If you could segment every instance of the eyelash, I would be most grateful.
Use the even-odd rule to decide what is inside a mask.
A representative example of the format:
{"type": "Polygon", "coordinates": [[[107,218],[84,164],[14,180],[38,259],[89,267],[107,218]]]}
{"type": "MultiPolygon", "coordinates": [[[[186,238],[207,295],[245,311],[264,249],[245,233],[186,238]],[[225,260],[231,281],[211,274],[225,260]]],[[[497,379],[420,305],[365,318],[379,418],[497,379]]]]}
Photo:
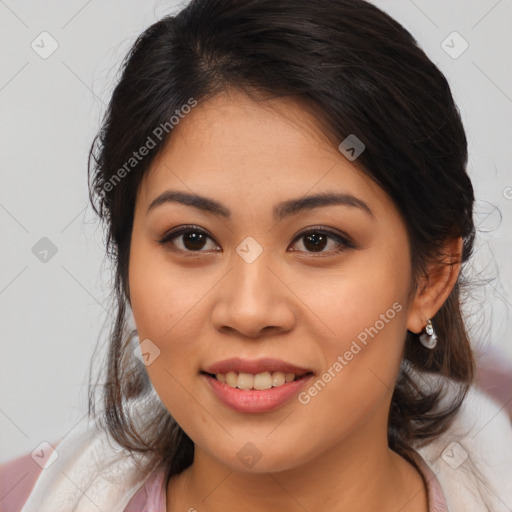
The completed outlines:
{"type": "MultiPolygon", "coordinates": [[[[355,245],[348,236],[344,236],[338,233],[320,226],[312,226],[296,235],[293,240],[292,245],[302,238],[314,233],[324,235],[340,244],[339,248],[328,251],[308,251],[294,250],[291,252],[304,252],[315,255],[338,253],[342,252],[348,249],[356,249],[355,245]]],[[[177,252],[194,253],[208,252],[203,250],[192,251],[180,249],[173,247],[171,241],[181,235],[193,232],[204,235],[211,240],[217,243],[205,230],[194,225],[184,225],[166,233],[162,238],[157,241],[159,244],[177,252]]]]}

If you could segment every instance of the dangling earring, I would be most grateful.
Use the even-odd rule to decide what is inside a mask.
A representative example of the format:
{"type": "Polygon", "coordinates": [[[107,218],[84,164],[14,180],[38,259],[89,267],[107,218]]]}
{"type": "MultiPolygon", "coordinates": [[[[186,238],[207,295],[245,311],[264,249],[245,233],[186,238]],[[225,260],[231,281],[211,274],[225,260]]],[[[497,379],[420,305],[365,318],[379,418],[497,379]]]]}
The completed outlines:
{"type": "Polygon", "coordinates": [[[425,333],[420,334],[419,337],[421,344],[428,349],[432,349],[436,346],[438,338],[434,330],[433,325],[429,318],[425,327],[425,333]]]}

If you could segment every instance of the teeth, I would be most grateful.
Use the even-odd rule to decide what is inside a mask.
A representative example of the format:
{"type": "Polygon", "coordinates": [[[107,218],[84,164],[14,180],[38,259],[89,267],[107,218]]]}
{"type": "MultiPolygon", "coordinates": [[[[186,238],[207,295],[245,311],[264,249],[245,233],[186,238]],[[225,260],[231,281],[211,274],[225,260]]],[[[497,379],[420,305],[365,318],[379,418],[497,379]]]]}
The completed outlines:
{"type": "Polygon", "coordinates": [[[231,387],[237,387],[237,383],[238,375],[234,372],[227,372],[229,373],[225,374],[225,383],[231,387]]]}
{"type": "Polygon", "coordinates": [[[273,384],[272,375],[268,372],[258,374],[254,375],[253,380],[253,388],[257,390],[263,390],[273,388],[273,384]]]}
{"type": "Polygon", "coordinates": [[[280,386],[286,383],[294,381],[296,377],[294,373],[274,372],[265,372],[257,374],[252,374],[241,372],[239,373],[230,371],[224,374],[216,374],[216,379],[220,382],[224,383],[233,388],[237,388],[247,390],[253,389],[260,390],[264,390],[280,386]]]}
{"type": "Polygon", "coordinates": [[[254,382],[254,376],[250,374],[246,373],[238,373],[237,387],[241,389],[249,389],[253,388],[254,382]]]}
{"type": "Polygon", "coordinates": [[[276,387],[282,385],[286,382],[286,376],[287,375],[282,372],[276,372],[272,374],[272,386],[276,387]]]}

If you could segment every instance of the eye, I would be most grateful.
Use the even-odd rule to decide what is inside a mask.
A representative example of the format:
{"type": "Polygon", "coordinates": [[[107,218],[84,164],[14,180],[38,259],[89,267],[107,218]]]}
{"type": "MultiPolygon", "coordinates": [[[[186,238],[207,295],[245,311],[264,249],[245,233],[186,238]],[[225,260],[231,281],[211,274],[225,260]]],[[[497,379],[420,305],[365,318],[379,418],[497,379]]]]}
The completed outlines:
{"type": "MultiPolygon", "coordinates": [[[[223,251],[208,234],[205,230],[193,225],[184,225],[167,232],[162,238],[158,240],[158,244],[171,248],[169,249],[185,252],[223,251]],[[208,241],[210,241],[210,247],[208,247],[208,241]]],[[[355,248],[355,244],[348,237],[327,229],[320,227],[312,227],[296,236],[294,240],[295,244],[300,241],[305,249],[292,249],[293,252],[328,253],[332,252],[337,253],[351,248],[355,248]]]]}
{"type": "Polygon", "coordinates": [[[312,227],[298,235],[294,240],[302,242],[302,245],[306,251],[293,249],[293,252],[301,251],[306,252],[319,253],[340,252],[348,249],[355,248],[355,244],[348,237],[327,229],[319,227],[312,227]]]}
{"type": "Polygon", "coordinates": [[[168,232],[158,241],[158,243],[171,249],[186,252],[205,252],[209,250],[218,251],[218,245],[213,244],[213,247],[207,247],[208,243],[208,240],[215,242],[207,233],[207,232],[197,226],[191,225],[184,225],[168,232]]]}

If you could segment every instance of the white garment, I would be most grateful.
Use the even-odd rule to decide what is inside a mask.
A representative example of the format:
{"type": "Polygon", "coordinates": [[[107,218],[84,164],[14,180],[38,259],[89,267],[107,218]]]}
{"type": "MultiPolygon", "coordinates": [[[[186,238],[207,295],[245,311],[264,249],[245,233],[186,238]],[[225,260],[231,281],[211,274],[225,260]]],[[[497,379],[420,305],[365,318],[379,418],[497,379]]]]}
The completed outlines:
{"type": "Polygon", "coordinates": [[[512,424],[505,409],[499,406],[484,393],[475,388],[471,388],[461,409],[449,430],[423,448],[417,450],[438,478],[446,498],[449,512],[512,512],[512,424]],[[474,468],[480,473],[480,477],[476,476],[474,468]]]}
{"type": "MultiPolygon", "coordinates": [[[[506,413],[480,391],[471,389],[463,406],[449,430],[443,435],[423,448],[416,449],[438,478],[445,494],[450,512],[499,512],[512,510],[512,426],[506,413]],[[471,460],[495,490],[490,492],[483,486],[478,490],[474,475],[468,467],[471,460]],[[491,506],[486,507],[481,498],[481,492],[491,506]],[[463,461],[466,453],[469,457],[463,461]]],[[[59,455],[53,464],[43,470],[21,512],[122,512],[133,496],[149,476],[145,456],[131,455],[111,441],[105,432],[85,423],[63,439],[56,447],[59,455]]],[[[132,405],[137,409],[141,403],[132,405]]]]}

